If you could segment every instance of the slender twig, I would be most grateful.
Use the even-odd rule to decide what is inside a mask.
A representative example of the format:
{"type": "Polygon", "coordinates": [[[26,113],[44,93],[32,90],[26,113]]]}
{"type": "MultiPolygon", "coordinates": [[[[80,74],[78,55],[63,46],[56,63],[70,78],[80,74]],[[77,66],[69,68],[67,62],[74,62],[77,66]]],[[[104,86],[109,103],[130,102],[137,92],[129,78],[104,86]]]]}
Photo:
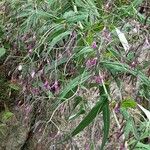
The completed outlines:
{"type": "Polygon", "coordinates": [[[42,135],[38,142],[39,144],[43,138],[43,136],[44,136],[49,123],[52,122],[52,119],[54,115],[56,112],[60,107],[61,106],[66,102],[74,97],[77,93],[79,89],[79,85],[78,88],[76,92],[75,91],[74,95],[69,98],[61,103],[61,104],[57,106],[55,110],[53,112],[49,120],[48,120],[46,124],[42,135]]]}

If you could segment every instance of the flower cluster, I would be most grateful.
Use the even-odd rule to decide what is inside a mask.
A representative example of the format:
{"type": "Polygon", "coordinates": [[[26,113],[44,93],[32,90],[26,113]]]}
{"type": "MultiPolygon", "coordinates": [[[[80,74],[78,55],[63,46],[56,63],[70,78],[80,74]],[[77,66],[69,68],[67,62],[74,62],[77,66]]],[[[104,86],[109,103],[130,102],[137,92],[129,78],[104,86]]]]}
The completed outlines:
{"type": "Polygon", "coordinates": [[[46,80],[44,84],[44,88],[48,90],[49,90],[54,93],[58,93],[60,89],[60,85],[57,80],[52,84],[48,84],[50,83],[46,80]]]}
{"type": "Polygon", "coordinates": [[[94,76],[93,78],[95,82],[101,84],[103,79],[103,77],[101,76],[94,76]]]}
{"type": "Polygon", "coordinates": [[[97,45],[95,41],[93,42],[91,47],[94,49],[98,48],[97,47],[97,45]]]}
{"type": "Polygon", "coordinates": [[[97,63],[97,58],[95,58],[87,60],[86,64],[86,68],[90,69],[96,65],[97,63]]]}

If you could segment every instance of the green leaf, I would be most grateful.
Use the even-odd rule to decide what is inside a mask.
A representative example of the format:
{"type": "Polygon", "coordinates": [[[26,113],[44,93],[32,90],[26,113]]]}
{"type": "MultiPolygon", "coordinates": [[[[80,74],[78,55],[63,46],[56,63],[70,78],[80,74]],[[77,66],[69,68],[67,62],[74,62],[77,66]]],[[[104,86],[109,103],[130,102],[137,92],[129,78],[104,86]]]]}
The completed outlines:
{"type": "Polygon", "coordinates": [[[9,87],[12,89],[17,91],[20,90],[20,87],[16,84],[11,83],[10,85],[9,83],[9,87]]]}
{"type": "Polygon", "coordinates": [[[74,99],[75,103],[73,104],[73,108],[74,110],[79,103],[80,105],[81,100],[82,102],[83,100],[81,96],[76,96],[74,99]]]}
{"type": "Polygon", "coordinates": [[[90,150],[95,150],[95,145],[93,141],[92,141],[90,145],[90,150]]]}
{"type": "Polygon", "coordinates": [[[67,84],[63,90],[60,95],[60,99],[64,99],[65,97],[68,93],[70,91],[76,87],[76,86],[81,84],[85,82],[90,76],[88,72],[84,72],[84,73],[78,76],[72,80],[67,84]]]}
{"type": "Polygon", "coordinates": [[[74,89],[76,89],[77,86],[83,83],[87,80],[88,80],[91,75],[87,72],[83,72],[83,73],[75,78],[69,82],[61,92],[59,98],[58,96],[58,100],[54,103],[53,107],[56,107],[69,98],[70,98],[69,95],[72,96],[72,91],[73,93],[74,89]]]}
{"type": "Polygon", "coordinates": [[[104,27],[104,24],[102,22],[96,23],[91,26],[88,27],[89,28],[89,30],[92,30],[96,32],[99,32],[103,30],[104,27]],[[89,28],[90,27],[90,28],[89,28]]]}
{"type": "Polygon", "coordinates": [[[81,115],[85,113],[85,111],[82,107],[77,113],[73,114],[69,117],[69,121],[74,120],[81,115]]]}
{"type": "Polygon", "coordinates": [[[102,60],[101,65],[107,69],[111,72],[114,73],[114,74],[119,72],[124,73],[129,73],[134,76],[138,76],[142,81],[143,83],[144,81],[145,85],[149,85],[148,86],[150,85],[150,80],[144,73],[139,70],[135,69],[136,70],[132,69],[131,68],[129,65],[118,62],[103,61],[102,60]]]}
{"type": "Polygon", "coordinates": [[[51,19],[49,18],[55,19],[53,18],[59,19],[57,17],[47,12],[39,10],[37,10],[34,12],[42,18],[42,19],[44,18],[48,18],[51,19]]]}
{"type": "Polygon", "coordinates": [[[68,92],[64,98],[68,99],[69,98],[74,95],[77,91],[78,90],[78,86],[76,86],[68,92]]]}
{"type": "Polygon", "coordinates": [[[72,10],[65,12],[63,16],[64,20],[65,19],[75,16],[77,14],[73,11],[72,10]]]}
{"type": "Polygon", "coordinates": [[[90,47],[86,47],[84,48],[75,55],[76,58],[84,54],[91,53],[89,52],[94,52],[94,50],[90,47]]]}
{"type": "Polygon", "coordinates": [[[71,34],[71,31],[67,31],[65,32],[64,32],[55,37],[49,44],[50,45],[49,52],[55,45],[56,44],[65,37],[70,34],[71,34]]]}
{"type": "Polygon", "coordinates": [[[105,96],[101,96],[100,100],[99,100],[87,115],[79,124],[72,132],[71,135],[72,137],[76,135],[80,132],[92,122],[95,118],[102,110],[104,106],[106,103],[106,97],[105,96]]]}
{"type": "Polygon", "coordinates": [[[132,132],[132,125],[131,120],[127,120],[124,128],[124,132],[126,139],[129,137],[130,132],[132,132]]]}
{"type": "Polygon", "coordinates": [[[123,116],[125,120],[129,120],[130,116],[127,110],[125,109],[127,108],[121,108],[120,111],[123,116]]]}
{"type": "Polygon", "coordinates": [[[118,62],[113,62],[106,61],[102,62],[102,65],[108,69],[109,70],[113,72],[120,72],[124,73],[128,71],[129,71],[129,66],[125,64],[118,62]]]}
{"type": "Polygon", "coordinates": [[[123,129],[128,131],[124,131],[128,133],[126,134],[127,136],[129,132],[133,133],[135,138],[138,140],[139,139],[139,135],[135,126],[134,120],[133,119],[129,113],[126,109],[127,108],[121,108],[120,111],[127,122],[125,123],[127,123],[125,129],[123,129]]]}
{"type": "Polygon", "coordinates": [[[69,23],[73,23],[76,22],[86,20],[88,17],[87,13],[82,13],[80,14],[76,14],[78,15],[70,16],[69,19],[68,17],[66,21],[69,23]]]}
{"type": "Polygon", "coordinates": [[[9,120],[14,114],[13,113],[9,111],[5,111],[4,113],[3,111],[2,118],[2,122],[5,122],[9,120]]]}
{"type": "Polygon", "coordinates": [[[102,113],[103,111],[103,124],[104,122],[103,129],[104,130],[103,133],[104,133],[102,142],[101,147],[100,149],[103,150],[104,147],[106,142],[107,142],[109,134],[110,122],[110,114],[109,105],[109,101],[110,100],[106,99],[106,103],[104,107],[103,108],[102,113]]]}
{"type": "Polygon", "coordinates": [[[6,53],[6,49],[4,48],[0,48],[0,57],[1,57],[6,53]]]}
{"type": "Polygon", "coordinates": [[[0,126],[0,141],[1,139],[2,138],[7,135],[7,129],[8,131],[7,126],[5,123],[1,123],[0,126]]]}
{"type": "Polygon", "coordinates": [[[141,143],[142,142],[138,142],[135,148],[137,149],[135,150],[150,150],[150,145],[141,143]]]}
{"type": "Polygon", "coordinates": [[[136,106],[136,102],[134,100],[130,99],[126,99],[122,101],[124,102],[121,103],[121,107],[128,108],[135,108],[136,106]]]}
{"type": "Polygon", "coordinates": [[[88,33],[86,37],[86,40],[89,45],[92,45],[92,43],[94,40],[94,34],[90,31],[88,31],[88,33]]]}
{"type": "Polygon", "coordinates": [[[127,59],[131,61],[132,60],[133,60],[135,56],[133,55],[135,55],[134,52],[129,52],[127,56],[127,59]]]}

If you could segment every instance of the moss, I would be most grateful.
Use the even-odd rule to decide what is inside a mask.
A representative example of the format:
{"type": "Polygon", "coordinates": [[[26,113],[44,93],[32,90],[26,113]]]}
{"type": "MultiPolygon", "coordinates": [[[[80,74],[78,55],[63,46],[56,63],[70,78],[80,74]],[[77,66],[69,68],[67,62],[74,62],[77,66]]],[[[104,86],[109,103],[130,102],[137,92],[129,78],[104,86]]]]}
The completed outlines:
{"type": "Polygon", "coordinates": [[[7,79],[6,74],[9,74],[6,72],[6,68],[5,67],[1,67],[0,65],[0,110],[1,112],[4,108],[4,104],[9,107],[12,106],[12,103],[13,105],[18,94],[19,90],[18,91],[14,89],[13,90],[10,86],[10,82],[8,78],[7,79]],[[11,95],[8,94],[11,92],[11,95]],[[5,69],[2,69],[3,68],[5,69]]]}
{"type": "Polygon", "coordinates": [[[9,95],[8,91],[9,92],[8,88],[8,84],[5,78],[4,78],[0,76],[0,101],[6,101],[8,98],[8,93],[9,95]]]}

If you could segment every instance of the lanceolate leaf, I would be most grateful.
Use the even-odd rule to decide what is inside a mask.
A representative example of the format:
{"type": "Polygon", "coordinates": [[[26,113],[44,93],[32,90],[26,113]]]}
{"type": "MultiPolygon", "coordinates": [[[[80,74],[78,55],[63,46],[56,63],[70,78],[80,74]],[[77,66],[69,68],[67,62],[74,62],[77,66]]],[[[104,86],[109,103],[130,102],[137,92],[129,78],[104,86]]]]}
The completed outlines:
{"type": "Polygon", "coordinates": [[[111,62],[107,61],[103,61],[101,62],[102,66],[109,70],[109,71],[113,73],[118,72],[125,73],[129,73],[134,76],[139,76],[139,77],[141,80],[142,81],[147,85],[149,86],[150,84],[150,79],[145,75],[140,70],[132,69],[129,65],[118,62],[111,62]]]}
{"type": "Polygon", "coordinates": [[[86,47],[84,48],[75,55],[76,58],[84,54],[87,54],[94,51],[93,50],[91,47],[86,47]]]}
{"type": "Polygon", "coordinates": [[[117,28],[116,27],[116,31],[120,41],[122,44],[126,52],[128,51],[130,47],[129,48],[129,44],[123,32],[122,32],[117,28]]]}
{"type": "Polygon", "coordinates": [[[144,112],[150,122],[150,111],[146,109],[142,106],[139,104],[137,104],[142,111],[144,112]]]}
{"type": "Polygon", "coordinates": [[[80,123],[73,131],[71,134],[72,137],[76,135],[80,132],[92,122],[99,113],[103,110],[104,106],[105,105],[107,101],[106,100],[106,96],[102,95],[104,96],[101,96],[100,100],[99,100],[87,115],[80,123]]]}
{"type": "Polygon", "coordinates": [[[58,42],[68,35],[71,34],[71,31],[67,31],[65,32],[64,32],[55,37],[49,44],[50,45],[49,50],[50,51],[55,45],[56,43],[57,45],[57,41],[58,42]]]}
{"type": "Polygon", "coordinates": [[[137,150],[149,150],[150,149],[150,145],[141,143],[142,142],[138,142],[135,148],[137,150]]]}
{"type": "MultiPolygon", "coordinates": [[[[83,72],[83,73],[72,80],[65,86],[60,94],[59,98],[58,99],[53,106],[54,107],[58,106],[59,105],[63,102],[69,98],[70,98],[69,95],[70,95],[70,91],[75,91],[72,89],[76,89],[77,86],[83,83],[88,79],[90,78],[88,77],[92,76],[87,72],[83,72]]],[[[72,97],[72,94],[71,95],[72,97]]]]}
{"type": "Polygon", "coordinates": [[[81,115],[85,113],[85,111],[82,107],[77,113],[73,114],[69,117],[69,121],[74,120],[81,115]]]}
{"type": "Polygon", "coordinates": [[[76,96],[74,99],[75,103],[74,101],[73,107],[73,111],[83,100],[84,99],[80,96],[76,96]]]}
{"type": "Polygon", "coordinates": [[[84,73],[78,76],[69,82],[65,87],[61,93],[60,96],[61,99],[65,99],[64,98],[68,93],[70,91],[78,85],[81,84],[87,80],[90,76],[88,72],[84,72],[84,73]]]}
{"type": "Polygon", "coordinates": [[[120,72],[124,72],[122,73],[129,71],[129,66],[125,64],[118,62],[102,61],[104,62],[101,62],[101,64],[109,70],[112,71],[114,70],[116,73],[116,71],[120,72]]]}
{"type": "Polygon", "coordinates": [[[4,55],[6,52],[7,51],[3,48],[0,48],[0,57],[4,55]]]}
{"type": "Polygon", "coordinates": [[[104,122],[103,133],[104,133],[101,147],[100,149],[103,150],[104,147],[106,142],[107,142],[108,137],[109,133],[110,123],[110,114],[109,105],[109,101],[110,100],[106,99],[106,103],[104,107],[103,108],[103,112],[102,110],[103,114],[103,124],[104,122]]]}

